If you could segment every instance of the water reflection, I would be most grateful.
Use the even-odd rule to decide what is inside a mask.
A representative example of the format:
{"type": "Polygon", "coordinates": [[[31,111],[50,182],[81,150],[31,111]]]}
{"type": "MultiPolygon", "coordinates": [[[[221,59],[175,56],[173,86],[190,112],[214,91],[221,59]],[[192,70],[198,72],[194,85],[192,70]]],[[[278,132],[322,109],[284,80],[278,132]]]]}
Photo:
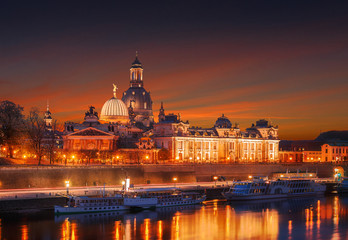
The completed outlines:
{"type": "Polygon", "coordinates": [[[227,203],[223,201],[210,201],[202,206],[194,206],[176,207],[157,209],[156,211],[97,213],[55,217],[51,214],[38,215],[34,214],[14,216],[10,215],[0,216],[0,239],[113,239],[117,240],[122,239],[306,239],[347,239],[348,215],[348,198],[335,196],[317,199],[312,198],[304,199],[296,199],[277,201],[265,201],[234,203],[227,203]]]}

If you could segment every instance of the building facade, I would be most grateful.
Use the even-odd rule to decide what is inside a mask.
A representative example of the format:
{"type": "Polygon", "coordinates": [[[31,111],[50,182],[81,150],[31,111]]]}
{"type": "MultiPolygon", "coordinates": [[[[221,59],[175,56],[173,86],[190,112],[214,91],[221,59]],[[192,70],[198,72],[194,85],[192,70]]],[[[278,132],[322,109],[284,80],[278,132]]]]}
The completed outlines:
{"type": "Polygon", "coordinates": [[[327,143],[322,145],[321,150],[321,156],[324,162],[341,162],[348,161],[348,143],[344,143],[343,142],[339,143],[327,143]]]}
{"type": "Polygon", "coordinates": [[[276,162],[279,160],[278,151],[278,127],[274,127],[265,120],[261,120],[255,125],[245,131],[241,131],[238,125],[233,126],[227,117],[223,115],[217,119],[214,127],[205,129],[199,128],[191,128],[188,122],[182,121],[178,115],[171,114],[165,115],[162,103],[159,116],[159,122],[154,125],[153,134],[152,138],[154,139],[157,148],[163,148],[169,150],[170,160],[176,163],[233,163],[237,162],[244,163],[267,162],[276,162]]]}

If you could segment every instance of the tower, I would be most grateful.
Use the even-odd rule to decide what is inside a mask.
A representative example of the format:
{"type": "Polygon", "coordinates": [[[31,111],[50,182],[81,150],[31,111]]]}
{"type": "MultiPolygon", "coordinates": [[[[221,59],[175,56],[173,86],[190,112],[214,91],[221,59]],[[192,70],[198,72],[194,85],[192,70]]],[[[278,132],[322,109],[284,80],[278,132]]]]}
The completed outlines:
{"type": "Polygon", "coordinates": [[[161,108],[159,110],[158,121],[161,122],[165,120],[165,111],[163,107],[163,102],[161,102],[161,108]]]}
{"type": "Polygon", "coordinates": [[[49,130],[53,129],[52,128],[52,124],[53,118],[52,120],[51,112],[49,110],[49,103],[47,100],[47,108],[44,114],[44,120],[46,124],[46,128],[49,130]]]}
{"type": "Polygon", "coordinates": [[[142,65],[138,59],[138,54],[136,51],[136,57],[130,69],[130,87],[143,87],[143,70],[142,65]]]}
{"type": "Polygon", "coordinates": [[[138,58],[138,54],[136,52],[136,57],[131,66],[130,71],[130,86],[128,90],[123,93],[122,101],[128,106],[132,106],[135,116],[134,120],[137,126],[141,128],[145,128],[147,129],[152,127],[154,120],[152,109],[152,102],[150,92],[146,91],[144,87],[143,76],[143,68],[141,63],[138,58]]]}

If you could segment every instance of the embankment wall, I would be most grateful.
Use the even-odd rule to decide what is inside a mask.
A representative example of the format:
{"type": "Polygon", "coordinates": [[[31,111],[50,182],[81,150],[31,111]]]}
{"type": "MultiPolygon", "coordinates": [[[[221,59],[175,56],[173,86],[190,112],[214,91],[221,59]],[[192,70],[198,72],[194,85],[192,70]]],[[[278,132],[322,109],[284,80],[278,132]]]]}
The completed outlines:
{"type": "Polygon", "coordinates": [[[348,171],[348,165],[320,164],[305,164],[242,164],[220,165],[160,165],[114,166],[72,167],[53,167],[49,166],[31,167],[0,167],[0,189],[22,188],[63,187],[65,180],[70,180],[72,186],[91,186],[96,185],[100,186],[104,184],[109,185],[120,185],[126,176],[130,177],[133,184],[156,183],[168,183],[172,182],[173,177],[177,177],[179,182],[210,181],[212,176],[216,175],[221,176],[225,176],[228,180],[237,179],[245,179],[249,175],[268,176],[275,172],[286,172],[287,169],[293,172],[299,170],[313,172],[317,172],[319,177],[332,177],[335,168],[341,166],[344,170],[348,171]]]}

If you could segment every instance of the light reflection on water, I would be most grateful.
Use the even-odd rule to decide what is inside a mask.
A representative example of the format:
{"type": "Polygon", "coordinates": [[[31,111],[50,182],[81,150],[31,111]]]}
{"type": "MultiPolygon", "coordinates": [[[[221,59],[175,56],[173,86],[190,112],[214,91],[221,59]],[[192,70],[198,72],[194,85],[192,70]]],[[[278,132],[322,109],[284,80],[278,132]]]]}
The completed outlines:
{"type": "Polygon", "coordinates": [[[127,212],[121,212],[60,216],[56,217],[52,214],[30,214],[13,216],[5,215],[0,216],[0,239],[63,239],[67,240],[88,239],[184,239],[307,239],[348,239],[348,197],[331,196],[326,198],[314,199],[295,199],[276,201],[266,201],[235,203],[227,203],[223,201],[211,201],[202,206],[192,206],[165,208],[154,211],[144,211],[131,213],[127,212]]]}

